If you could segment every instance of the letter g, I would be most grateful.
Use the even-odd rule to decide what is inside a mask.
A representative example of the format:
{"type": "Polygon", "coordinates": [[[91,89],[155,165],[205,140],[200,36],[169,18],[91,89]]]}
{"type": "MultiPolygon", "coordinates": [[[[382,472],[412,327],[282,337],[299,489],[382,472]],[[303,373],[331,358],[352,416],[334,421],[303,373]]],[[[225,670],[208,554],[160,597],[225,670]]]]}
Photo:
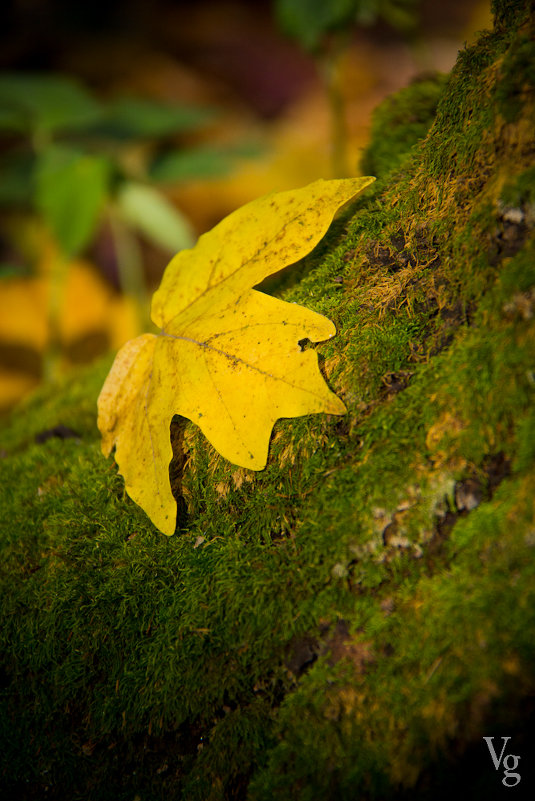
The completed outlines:
{"type": "Polygon", "coordinates": [[[511,772],[516,770],[521,756],[509,754],[503,759],[503,765],[505,769],[502,784],[508,787],[513,787],[519,784],[521,777],[519,773],[511,772]],[[510,760],[514,760],[514,764],[509,764],[510,760]],[[508,779],[513,779],[513,783],[509,783],[508,779]]]}

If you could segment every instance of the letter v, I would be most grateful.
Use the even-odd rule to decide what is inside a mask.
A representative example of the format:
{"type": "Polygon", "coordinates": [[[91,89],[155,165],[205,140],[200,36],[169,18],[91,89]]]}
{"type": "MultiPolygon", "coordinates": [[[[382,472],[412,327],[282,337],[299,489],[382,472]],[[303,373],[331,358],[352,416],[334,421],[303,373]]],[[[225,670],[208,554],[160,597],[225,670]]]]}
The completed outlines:
{"type": "Polygon", "coordinates": [[[511,736],[505,737],[501,737],[504,742],[502,750],[498,760],[493,744],[493,737],[484,736],[486,737],[482,738],[487,742],[487,745],[496,770],[498,770],[500,766],[507,743],[511,736]]]}

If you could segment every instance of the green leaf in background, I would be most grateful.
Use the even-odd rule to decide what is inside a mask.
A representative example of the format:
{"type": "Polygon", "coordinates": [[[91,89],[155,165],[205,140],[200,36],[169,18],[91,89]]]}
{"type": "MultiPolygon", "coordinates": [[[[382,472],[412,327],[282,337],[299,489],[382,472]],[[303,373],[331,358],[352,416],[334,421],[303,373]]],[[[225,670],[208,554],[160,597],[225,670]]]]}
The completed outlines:
{"type": "MultiPolygon", "coordinates": [[[[378,10],[382,18],[390,25],[394,28],[400,31],[409,32],[413,30],[417,24],[418,18],[417,7],[421,0],[381,0],[378,10]]],[[[376,13],[371,21],[375,21],[376,13]]]]}
{"type": "MultiPolygon", "coordinates": [[[[369,0],[314,0],[275,0],[275,12],[278,23],[283,31],[296,40],[307,50],[312,51],[317,49],[324,34],[348,24],[353,20],[357,12],[359,5],[369,5],[369,0]]],[[[381,0],[371,0],[372,4],[378,5],[381,0]]]]}
{"type": "Polygon", "coordinates": [[[13,278],[20,277],[24,272],[19,264],[8,262],[0,262],[0,281],[7,279],[13,278]]]}
{"type": "Polygon", "coordinates": [[[125,98],[118,99],[109,105],[102,119],[95,128],[95,133],[118,138],[154,138],[192,130],[204,124],[213,118],[213,113],[210,109],[179,105],[171,105],[143,99],[125,98]]]}
{"type": "Polygon", "coordinates": [[[396,28],[402,30],[410,30],[416,23],[416,7],[421,0],[274,0],[275,16],[282,31],[298,41],[305,50],[316,51],[320,48],[324,36],[329,33],[350,28],[352,24],[371,25],[380,17],[396,28]]]}
{"type": "Polygon", "coordinates": [[[205,147],[196,149],[168,151],[156,157],[149,169],[149,176],[151,180],[162,182],[170,182],[200,178],[214,177],[227,174],[231,168],[234,155],[214,147],[205,147]]]}
{"type": "Polygon", "coordinates": [[[117,200],[119,211],[123,220],[135,228],[160,247],[173,253],[180,250],[192,247],[195,241],[194,235],[188,220],[157,190],[144,184],[133,182],[125,182],[118,193],[117,200]]]}
{"type": "Polygon", "coordinates": [[[24,132],[26,128],[26,124],[24,115],[20,109],[6,107],[2,107],[0,110],[0,132],[17,133],[24,132]]]}
{"type": "Polygon", "coordinates": [[[109,166],[107,161],[100,157],[92,156],[71,148],[57,145],[49,147],[39,156],[36,173],[36,191],[35,200],[37,208],[43,215],[66,256],[71,257],[80,252],[89,242],[97,225],[98,217],[107,196],[109,181],[109,166]]]}
{"type": "Polygon", "coordinates": [[[33,188],[33,174],[35,163],[35,157],[30,150],[19,150],[5,153],[0,160],[0,207],[19,207],[31,204],[33,188]]]}
{"type": "Polygon", "coordinates": [[[100,115],[100,106],[92,96],[81,86],[73,80],[60,76],[54,75],[23,73],[0,73],[0,129],[24,132],[33,132],[37,131],[47,134],[61,130],[77,130],[95,122],[100,115]]]}

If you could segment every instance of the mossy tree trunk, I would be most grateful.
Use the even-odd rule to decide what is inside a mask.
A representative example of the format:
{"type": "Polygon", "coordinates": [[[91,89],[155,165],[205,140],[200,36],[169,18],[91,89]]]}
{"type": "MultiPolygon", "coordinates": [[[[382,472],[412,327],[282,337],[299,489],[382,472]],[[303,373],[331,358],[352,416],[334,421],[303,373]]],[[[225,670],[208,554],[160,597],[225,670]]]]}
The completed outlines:
{"type": "Polygon", "coordinates": [[[225,464],[189,423],[182,433],[179,482],[187,524],[170,540],[155,530],[125,494],[115,468],[100,455],[94,404],[110,361],[28,401],[2,430],[2,471],[1,782],[10,798],[91,799],[280,799],[497,798],[503,786],[483,736],[511,736],[506,752],[520,757],[521,788],[533,781],[529,757],[535,680],[535,25],[527,3],[494,2],[496,27],[463,52],[445,85],[416,84],[379,110],[366,162],[384,170],[373,189],[349,211],[307,261],[301,279],[283,295],[334,318],[339,335],[319,348],[325,376],[350,410],[344,419],[315,416],[277,423],[266,470],[256,474],[225,464]],[[422,129],[404,116],[403,109],[433,120],[424,139],[422,129]],[[383,126],[390,139],[391,164],[381,141],[383,126]]]}

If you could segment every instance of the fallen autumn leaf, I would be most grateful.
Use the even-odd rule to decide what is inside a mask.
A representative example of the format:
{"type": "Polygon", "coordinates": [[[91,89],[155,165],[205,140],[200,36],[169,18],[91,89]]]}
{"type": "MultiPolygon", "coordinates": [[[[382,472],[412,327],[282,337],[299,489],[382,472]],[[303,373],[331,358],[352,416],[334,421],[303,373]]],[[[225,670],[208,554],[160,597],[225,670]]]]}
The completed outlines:
{"type": "Polygon", "coordinates": [[[201,237],[193,249],[180,251],[169,264],[152,302],[151,318],[162,329],[158,335],[145,334],[125,344],[119,352],[98,398],[98,422],[105,456],[116,446],[115,456],[129,496],[142,507],[157,527],[169,536],[176,530],[176,503],[169,483],[169,464],[172,458],[169,424],[177,413],[195,422],[219,453],[234,464],[258,471],[266,466],[271,431],[276,419],[320,412],[342,415],[346,410],[341,400],[328,388],[320,372],[315,351],[300,349],[299,340],[323,341],[335,335],[335,325],[321,314],[253,290],[263,279],[307,255],[324,236],[336,211],[375,179],[364,177],[352,179],[320,180],[300,189],[264,196],[238,209],[201,237]]]}

